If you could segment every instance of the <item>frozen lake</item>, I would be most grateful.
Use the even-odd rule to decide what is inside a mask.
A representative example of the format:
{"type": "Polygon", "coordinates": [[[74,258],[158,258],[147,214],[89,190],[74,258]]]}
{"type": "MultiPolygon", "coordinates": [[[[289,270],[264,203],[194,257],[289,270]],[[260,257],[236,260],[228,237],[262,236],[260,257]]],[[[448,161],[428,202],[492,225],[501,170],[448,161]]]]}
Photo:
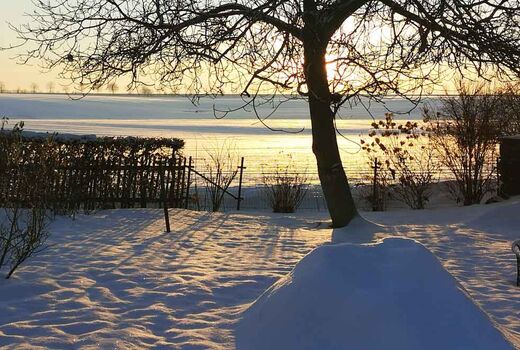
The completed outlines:
{"type": "MultiPolygon", "coordinates": [[[[177,137],[186,140],[185,154],[197,157],[205,157],[207,153],[226,144],[236,149],[236,155],[245,157],[249,173],[261,174],[263,168],[269,168],[276,159],[287,159],[279,153],[288,154],[300,168],[314,173],[315,164],[311,149],[310,121],[307,103],[301,99],[289,100],[277,107],[278,103],[265,103],[254,108],[250,105],[240,110],[245,101],[236,95],[214,98],[201,98],[195,105],[187,97],[98,96],[90,96],[77,100],[64,95],[0,94],[0,116],[10,117],[10,124],[23,119],[26,130],[73,133],[80,134],[177,137]],[[264,121],[269,127],[278,131],[271,131],[258,120],[257,115],[262,118],[269,117],[264,121]],[[225,115],[224,110],[235,110],[225,115]]],[[[363,160],[359,145],[359,136],[368,130],[373,119],[382,119],[387,111],[397,112],[396,119],[421,119],[421,107],[415,108],[410,102],[395,98],[381,103],[365,103],[341,109],[337,126],[343,136],[338,136],[339,143],[344,163],[348,169],[355,170],[363,160]]],[[[434,104],[435,99],[425,101],[434,104]]]]}

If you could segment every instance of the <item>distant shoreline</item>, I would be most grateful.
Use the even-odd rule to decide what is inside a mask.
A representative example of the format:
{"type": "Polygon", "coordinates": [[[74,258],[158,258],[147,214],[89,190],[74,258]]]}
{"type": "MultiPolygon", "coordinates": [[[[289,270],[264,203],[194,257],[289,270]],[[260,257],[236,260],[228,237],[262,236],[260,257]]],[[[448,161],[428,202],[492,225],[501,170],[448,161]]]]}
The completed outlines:
{"type": "MultiPolygon", "coordinates": [[[[43,95],[53,96],[96,97],[129,97],[127,98],[138,97],[156,98],[167,97],[181,97],[188,98],[192,97],[205,98],[222,98],[231,97],[248,99],[248,98],[239,94],[225,94],[221,95],[215,94],[216,95],[208,94],[195,94],[181,93],[177,94],[155,93],[150,94],[134,93],[124,93],[94,92],[85,94],[74,92],[75,93],[55,92],[28,92],[2,91],[0,95],[17,95],[21,96],[34,95],[42,96],[43,95]]],[[[455,97],[459,95],[455,94],[440,94],[437,93],[431,94],[424,95],[414,94],[406,95],[409,97],[432,98],[449,97],[455,97]]],[[[277,96],[298,99],[305,99],[305,97],[298,95],[283,95],[281,94],[277,96]]],[[[388,95],[382,98],[395,99],[393,98],[401,99],[405,99],[404,97],[396,95],[388,95]]],[[[257,97],[273,97],[269,94],[258,94],[257,97]]],[[[368,98],[366,95],[360,95],[361,97],[368,98]]]]}

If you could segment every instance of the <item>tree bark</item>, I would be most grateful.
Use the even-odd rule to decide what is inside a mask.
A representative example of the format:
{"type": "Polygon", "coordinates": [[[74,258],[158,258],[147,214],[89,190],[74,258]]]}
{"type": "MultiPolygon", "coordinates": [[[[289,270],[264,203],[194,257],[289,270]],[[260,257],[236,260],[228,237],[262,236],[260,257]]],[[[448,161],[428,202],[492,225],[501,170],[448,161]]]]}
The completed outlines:
{"type": "Polygon", "coordinates": [[[335,115],[331,108],[331,95],[328,84],[325,58],[326,44],[321,45],[315,40],[308,40],[304,45],[305,53],[305,72],[309,96],[309,104],[313,138],[312,149],[317,161],[318,172],[322,188],[332,222],[333,227],[344,227],[358,214],[340,156],[334,122],[335,115]]]}

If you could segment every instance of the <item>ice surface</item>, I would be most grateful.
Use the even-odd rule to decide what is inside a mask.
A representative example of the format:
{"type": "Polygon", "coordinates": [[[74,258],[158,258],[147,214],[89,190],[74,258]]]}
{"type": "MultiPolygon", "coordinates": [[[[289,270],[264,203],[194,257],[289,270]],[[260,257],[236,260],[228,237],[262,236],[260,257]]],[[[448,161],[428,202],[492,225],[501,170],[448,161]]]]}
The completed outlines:
{"type": "MultiPolygon", "coordinates": [[[[311,150],[312,144],[308,104],[303,100],[290,100],[273,111],[273,103],[264,103],[256,109],[260,116],[269,117],[265,122],[272,128],[298,133],[273,132],[260,123],[251,107],[240,109],[244,102],[239,96],[225,96],[214,99],[202,97],[196,106],[186,97],[98,96],[88,96],[82,99],[73,100],[64,95],[27,95],[0,94],[0,117],[7,116],[11,118],[11,124],[21,120],[25,121],[25,130],[79,134],[95,134],[99,136],[128,136],[181,138],[186,141],[185,154],[197,158],[208,157],[207,152],[213,152],[225,142],[232,142],[239,156],[246,158],[247,178],[251,174],[262,175],[262,168],[270,169],[274,159],[281,159],[280,152],[289,153],[301,172],[315,172],[316,162],[311,150]],[[238,109],[222,119],[215,120],[215,116],[224,116],[215,110],[238,109]]],[[[373,119],[364,108],[365,104],[344,109],[336,122],[338,128],[345,137],[338,139],[340,150],[345,158],[349,159],[349,169],[366,166],[359,144],[359,133],[367,134],[373,119]]],[[[383,118],[388,109],[405,112],[413,106],[403,99],[388,99],[386,105],[370,102],[371,114],[377,118],[383,118]]],[[[403,115],[402,118],[422,119],[420,109],[416,109],[409,115],[403,115]]]]}

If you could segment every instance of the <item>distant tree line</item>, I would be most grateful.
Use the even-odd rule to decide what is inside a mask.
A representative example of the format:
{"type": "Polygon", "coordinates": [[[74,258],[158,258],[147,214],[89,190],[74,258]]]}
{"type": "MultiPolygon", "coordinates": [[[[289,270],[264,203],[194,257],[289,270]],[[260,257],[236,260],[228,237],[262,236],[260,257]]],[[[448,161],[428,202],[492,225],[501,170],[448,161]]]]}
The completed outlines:
{"type": "Polygon", "coordinates": [[[164,91],[160,91],[150,86],[142,86],[133,90],[122,90],[120,86],[115,82],[111,82],[104,86],[96,86],[87,91],[84,86],[74,87],[68,86],[66,85],[57,87],[57,83],[50,81],[45,84],[45,88],[41,88],[39,84],[35,82],[30,83],[28,88],[17,87],[13,89],[8,89],[5,83],[0,81],[0,93],[35,94],[51,94],[58,93],[56,94],[64,93],[66,94],[71,93],[105,93],[116,94],[120,92],[124,94],[133,94],[149,96],[154,95],[169,95],[169,93],[164,91]]]}

